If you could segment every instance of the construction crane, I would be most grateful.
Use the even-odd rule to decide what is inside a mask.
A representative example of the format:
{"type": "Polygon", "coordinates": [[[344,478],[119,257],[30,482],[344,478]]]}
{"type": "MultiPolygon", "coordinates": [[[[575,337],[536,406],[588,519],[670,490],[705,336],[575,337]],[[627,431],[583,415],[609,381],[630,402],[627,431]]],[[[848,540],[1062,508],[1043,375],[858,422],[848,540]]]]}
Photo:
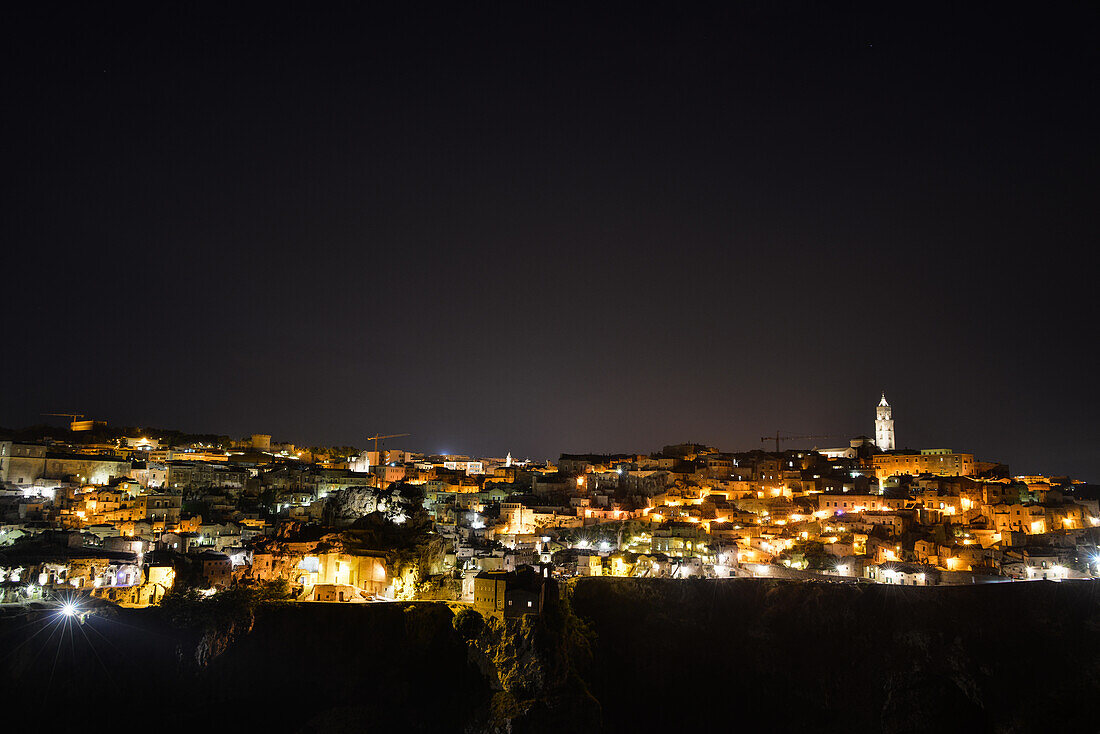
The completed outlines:
{"type": "Polygon", "coordinates": [[[778,431],[773,435],[760,437],[762,442],[775,441],[775,454],[780,452],[779,446],[781,441],[806,440],[813,440],[834,438],[837,436],[831,435],[781,435],[788,432],[778,431]]]}
{"type": "Polygon", "coordinates": [[[70,418],[70,421],[73,422],[80,418],[84,418],[84,414],[60,413],[44,413],[41,415],[48,416],[65,417],[70,418]]]}
{"type": "MultiPolygon", "coordinates": [[[[379,440],[393,438],[410,436],[412,434],[406,433],[399,434],[383,435],[378,434],[367,437],[368,442],[374,440],[374,450],[377,455],[379,448],[379,440]]],[[[381,458],[379,454],[379,462],[381,458]]]]}
{"type": "Polygon", "coordinates": [[[69,426],[71,431],[79,431],[90,430],[96,425],[97,421],[87,420],[79,420],[85,418],[84,414],[64,413],[44,413],[41,415],[48,416],[65,417],[70,419],[69,426]]]}

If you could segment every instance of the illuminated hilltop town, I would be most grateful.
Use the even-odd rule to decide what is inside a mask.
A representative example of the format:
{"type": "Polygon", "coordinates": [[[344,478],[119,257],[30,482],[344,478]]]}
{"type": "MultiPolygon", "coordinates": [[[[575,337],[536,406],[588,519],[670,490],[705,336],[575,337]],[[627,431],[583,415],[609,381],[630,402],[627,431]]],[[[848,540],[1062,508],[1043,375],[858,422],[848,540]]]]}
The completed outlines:
{"type": "Polygon", "coordinates": [[[562,454],[556,462],[415,453],[386,447],[376,435],[369,449],[293,446],[258,434],[243,440],[108,427],[100,422],[74,420],[68,429],[25,429],[0,442],[0,593],[5,604],[24,604],[64,593],[94,596],[128,606],[154,605],[175,589],[210,594],[238,585],[277,583],[298,601],[358,602],[427,599],[469,604],[488,616],[506,617],[540,613],[546,579],[591,576],[690,578],[780,578],[919,586],[1098,578],[1100,508],[1094,488],[1064,476],[1012,476],[1007,466],[947,448],[897,449],[891,408],[884,394],[875,408],[875,437],[857,436],[844,445],[810,450],[783,448],[783,434],[766,437],[765,448],[733,453],[698,444],[669,445],[654,454],[562,454]]]}

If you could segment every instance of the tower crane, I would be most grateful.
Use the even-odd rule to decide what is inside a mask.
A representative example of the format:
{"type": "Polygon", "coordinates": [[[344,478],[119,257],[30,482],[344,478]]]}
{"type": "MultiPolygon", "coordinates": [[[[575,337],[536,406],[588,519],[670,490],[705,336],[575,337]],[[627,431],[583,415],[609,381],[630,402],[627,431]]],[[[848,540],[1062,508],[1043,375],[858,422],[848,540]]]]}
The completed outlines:
{"type": "Polygon", "coordinates": [[[80,421],[85,417],[84,414],[64,413],[43,413],[44,416],[52,416],[69,418],[69,427],[71,431],[83,430],[87,430],[94,426],[95,421],[80,421]]]}
{"type": "Polygon", "coordinates": [[[377,434],[373,436],[368,436],[366,441],[374,441],[374,450],[377,455],[379,447],[379,440],[393,438],[410,436],[412,434],[406,433],[401,433],[399,434],[395,434],[385,435],[377,434]]]}
{"type": "Polygon", "coordinates": [[[796,440],[813,440],[835,438],[835,435],[794,435],[787,432],[780,431],[776,431],[774,435],[765,436],[761,437],[761,442],[775,441],[775,453],[780,453],[779,445],[781,441],[786,442],[796,440]]]}

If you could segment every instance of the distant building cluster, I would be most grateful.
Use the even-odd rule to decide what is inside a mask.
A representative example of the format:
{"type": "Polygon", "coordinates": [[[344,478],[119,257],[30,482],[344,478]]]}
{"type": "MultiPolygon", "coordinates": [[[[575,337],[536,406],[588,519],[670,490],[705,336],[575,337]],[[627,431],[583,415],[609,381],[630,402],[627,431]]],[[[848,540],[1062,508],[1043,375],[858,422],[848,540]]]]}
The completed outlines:
{"type": "Polygon", "coordinates": [[[259,433],[236,442],[172,444],[155,435],[123,435],[103,443],[89,443],[83,430],[61,440],[0,439],[0,602],[19,604],[61,591],[85,593],[135,607],[157,603],[174,588],[214,593],[237,584],[280,583],[300,601],[341,602],[405,599],[435,599],[467,603],[487,616],[506,617],[541,613],[546,579],[591,576],[818,579],[824,582],[924,585],[1100,578],[1100,506],[1095,488],[1066,476],[1012,476],[1006,466],[945,448],[897,449],[891,408],[884,394],[875,409],[875,436],[854,436],[845,447],[733,452],[696,444],[670,445],[650,454],[562,454],[556,462],[425,454],[399,450],[301,449],[259,433]]]}

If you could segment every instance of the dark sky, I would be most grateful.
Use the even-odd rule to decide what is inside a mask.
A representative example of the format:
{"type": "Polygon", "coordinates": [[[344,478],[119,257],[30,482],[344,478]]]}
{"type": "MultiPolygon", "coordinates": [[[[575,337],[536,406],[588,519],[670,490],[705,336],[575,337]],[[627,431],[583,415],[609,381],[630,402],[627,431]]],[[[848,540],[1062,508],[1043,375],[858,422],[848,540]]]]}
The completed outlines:
{"type": "Polygon", "coordinates": [[[73,410],[118,423],[236,434],[263,432],[300,444],[361,443],[364,434],[410,432],[407,449],[545,458],[566,451],[647,451],[685,440],[745,451],[774,429],[846,436],[873,431],[873,409],[883,388],[894,407],[900,446],[965,449],[1023,472],[1068,473],[1100,481],[1096,339],[1098,5],[1031,4],[798,4],[765,2],[606,8],[528,3],[322,13],[307,3],[239,9],[195,4],[23,9],[3,22],[5,350],[0,425],[35,424],[42,412],[73,410]]]}

